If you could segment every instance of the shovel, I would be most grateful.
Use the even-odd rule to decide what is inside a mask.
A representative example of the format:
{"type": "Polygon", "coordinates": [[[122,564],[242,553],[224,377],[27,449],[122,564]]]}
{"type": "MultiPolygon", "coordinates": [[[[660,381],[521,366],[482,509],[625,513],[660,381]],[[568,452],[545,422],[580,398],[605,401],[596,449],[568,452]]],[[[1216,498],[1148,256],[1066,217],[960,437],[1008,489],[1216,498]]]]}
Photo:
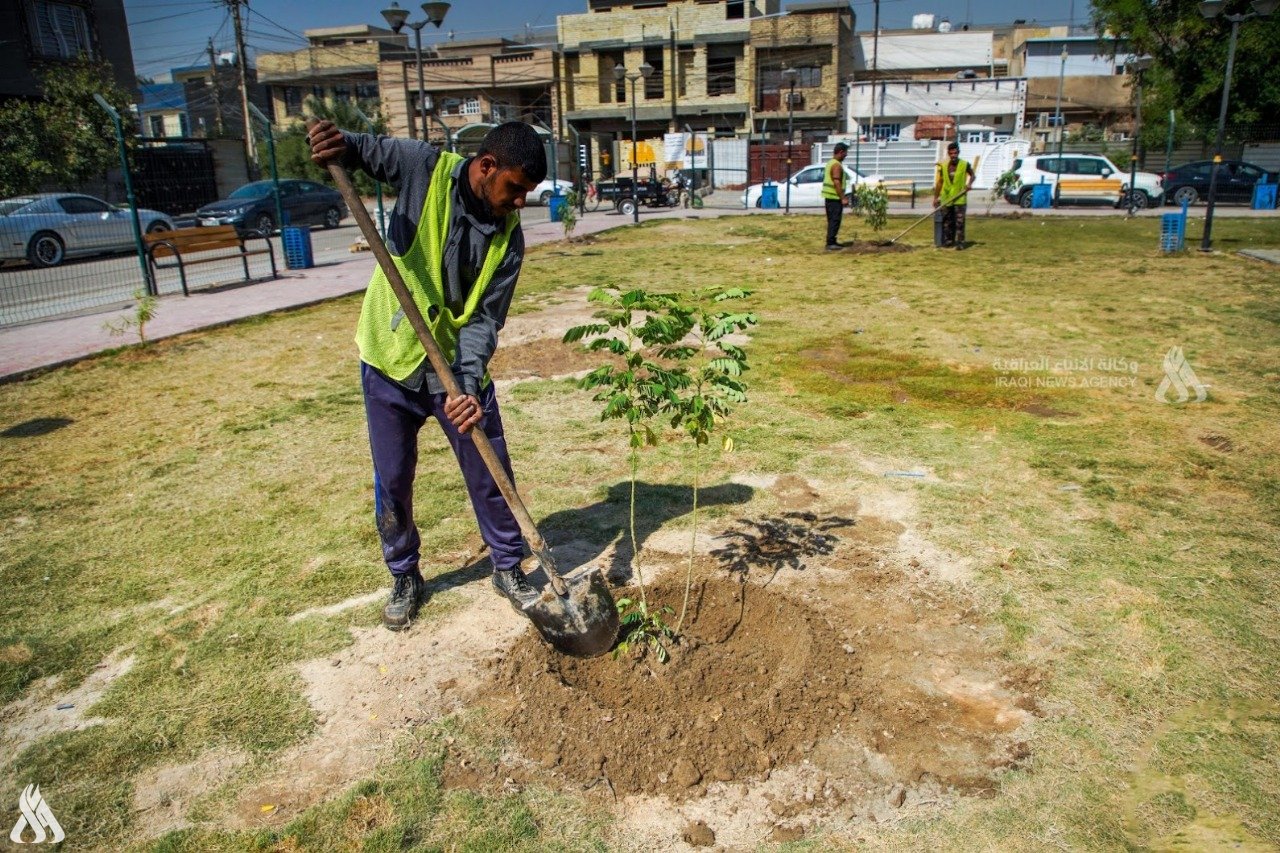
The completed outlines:
{"type": "Polygon", "coordinates": [[[935,214],[951,201],[965,194],[967,190],[955,193],[942,201],[930,211],[915,221],[899,234],[887,241],[880,243],[880,245],[885,246],[893,245],[895,242],[903,237],[924,221],[935,214]]]}
{"type": "MultiPolygon", "coordinates": [[[[547,641],[560,652],[581,657],[597,656],[611,649],[620,629],[617,608],[600,569],[596,567],[566,582],[557,571],[550,548],[540,534],[483,430],[476,426],[470,434],[485,464],[514,515],[534,557],[538,560],[550,583],[537,600],[524,607],[524,612],[547,641]]],[[[450,366],[440,350],[354,187],[346,170],[337,162],[328,162],[327,168],[393,289],[408,321],[416,332],[431,364],[450,398],[459,396],[461,392],[450,366]]]]}

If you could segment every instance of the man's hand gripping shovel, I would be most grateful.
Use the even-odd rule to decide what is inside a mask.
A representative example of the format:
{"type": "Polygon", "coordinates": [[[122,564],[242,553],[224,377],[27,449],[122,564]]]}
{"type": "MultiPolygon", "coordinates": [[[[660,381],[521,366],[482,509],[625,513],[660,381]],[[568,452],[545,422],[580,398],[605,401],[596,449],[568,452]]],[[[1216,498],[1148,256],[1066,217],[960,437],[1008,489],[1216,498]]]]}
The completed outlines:
{"type": "MultiPolygon", "coordinates": [[[[612,648],[619,629],[617,607],[599,568],[595,567],[566,581],[558,572],[550,548],[542,537],[482,429],[476,427],[469,432],[484,462],[516,518],[526,542],[548,578],[549,585],[535,602],[526,606],[524,611],[545,639],[559,651],[576,656],[587,657],[602,654],[612,648]]],[[[441,378],[450,399],[462,394],[450,366],[444,358],[343,166],[331,156],[325,164],[393,289],[406,318],[416,333],[436,374],[441,378]]]]}

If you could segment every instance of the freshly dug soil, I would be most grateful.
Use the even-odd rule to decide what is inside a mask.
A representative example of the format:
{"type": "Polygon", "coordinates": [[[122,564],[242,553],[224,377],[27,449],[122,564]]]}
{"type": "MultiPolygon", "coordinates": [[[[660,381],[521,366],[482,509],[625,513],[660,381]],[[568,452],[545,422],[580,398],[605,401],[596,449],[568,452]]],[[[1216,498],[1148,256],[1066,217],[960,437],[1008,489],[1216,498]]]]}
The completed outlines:
{"type": "MultiPolygon", "coordinates": [[[[736,780],[767,772],[776,765],[798,763],[822,738],[848,727],[859,703],[859,662],[828,618],[775,592],[728,579],[712,579],[695,586],[682,642],[670,646],[671,661],[660,665],[653,653],[639,650],[617,659],[608,655],[586,660],[557,656],[530,633],[510,652],[500,679],[524,708],[509,715],[507,725],[528,757],[583,784],[606,778],[616,793],[661,792],[679,798],[695,793],[703,782],[736,780]]],[[[668,582],[650,589],[650,601],[679,603],[683,586],[668,582]]]]}

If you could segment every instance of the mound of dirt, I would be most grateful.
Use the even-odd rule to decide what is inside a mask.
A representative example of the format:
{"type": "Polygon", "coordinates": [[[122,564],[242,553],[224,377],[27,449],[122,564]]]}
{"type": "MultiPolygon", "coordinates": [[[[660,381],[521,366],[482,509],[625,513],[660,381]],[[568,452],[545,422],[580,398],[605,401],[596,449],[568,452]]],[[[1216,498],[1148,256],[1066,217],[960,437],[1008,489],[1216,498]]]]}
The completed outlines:
{"type": "MultiPolygon", "coordinates": [[[[777,773],[820,772],[826,780],[815,796],[786,797],[788,815],[866,801],[887,785],[914,792],[925,790],[990,791],[997,774],[1027,759],[1026,728],[1038,708],[1019,677],[999,672],[970,612],[944,592],[923,589],[909,564],[902,570],[887,565],[882,557],[896,548],[888,524],[882,534],[865,516],[853,530],[811,555],[812,571],[777,565],[764,582],[753,573],[728,572],[709,558],[699,559],[689,618],[665,665],[647,651],[582,660],[555,655],[531,632],[520,638],[497,669],[491,697],[520,753],[559,781],[580,789],[609,789],[615,796],[660,794],[678,802],[702,797],[718,783],[742,783],[753,789],[777,773]]],[[[649,601],[679,606],[684,589],[675,574],[650,588],[649,601]]]]}
{"type": "MultiPolygon", "coordinates": [[[[671,646],[671,662],[661,666],[652,655],[639,652],[621,660],[608,656],[584,660],[557,656],[531,634],[526,634],[509,655],[500,679],[525,707],[509,716],[508,725],[528,756],[584,785],[605,777],[618,794],[662,792],[678,799],[695,792],[703,781],[733,781],[769,771],[774,765],[799,762],[821,738],[849,725],[859,703],[858,656],[846,653],[837,629],[822,616],[780,594],[721,579],[701,584],[680,644],[671,646]]],[[[667,583],[650,590],[651,600],[679,602],[683,589],[667,583]]]]}

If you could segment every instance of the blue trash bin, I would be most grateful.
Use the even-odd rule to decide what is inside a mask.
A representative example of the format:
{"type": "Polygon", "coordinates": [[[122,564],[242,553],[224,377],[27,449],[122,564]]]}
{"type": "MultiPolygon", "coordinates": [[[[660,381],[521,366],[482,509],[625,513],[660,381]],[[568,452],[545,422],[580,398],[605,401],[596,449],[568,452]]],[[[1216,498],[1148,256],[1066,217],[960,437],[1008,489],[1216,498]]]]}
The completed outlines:
{"type": "Polygon", "coordinates": [[[1160,247],[1162,252],[1172,252],[1181,251],[1185,248],[1186,212],[1185,206],[1183,212],[1162,214],[1161,221],[1160,247]]]}
{"type": "Polygon", "coordinates": [[[561,222],[563,217],[563,209],[566,202],[566,196],[558,194],[550,197],[548,201],[551,222],[561,222]]]}
{"type": "Polygon", "coordinates": [[[286,227],[281,229],[281,240],[286,262],[286,268],[291,269],[306,269],[314,266],[311,241],[309,228],[303,227],[286,227]]]}
{"type": "Polygon", "coordinates": [[[1046,183],[1041,183],[1032,186],[1032,202],[1031,207],[1034,209],[1044,209],[1052,207],[1053,187],[1046,183]]]}
{"type": "Polygon", "coordinates": [[[775,209],[779,208],[778,191],[777,185],[767,181],[762,188],[760,203],[760,208],[771,209],[775,209]]]}
{"type": "Polygon", "coordinates": [[[1259,210],[1271,210],[1277,208],[1277,184],[1270,184],[1260,183],[1255,185],[1253,198],[1252,209],[1259,210]]]}

